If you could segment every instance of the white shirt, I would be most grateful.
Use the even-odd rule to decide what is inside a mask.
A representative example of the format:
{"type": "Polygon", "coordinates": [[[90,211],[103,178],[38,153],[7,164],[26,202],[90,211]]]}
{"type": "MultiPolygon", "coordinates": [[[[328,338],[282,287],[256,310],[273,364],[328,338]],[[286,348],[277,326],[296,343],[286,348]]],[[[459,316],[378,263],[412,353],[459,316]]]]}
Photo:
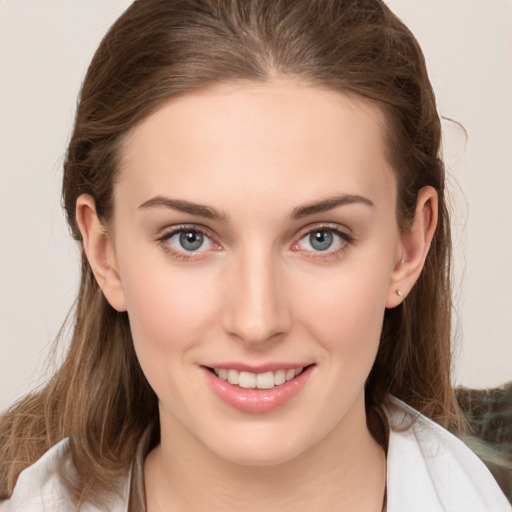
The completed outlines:
{"type": "MultiPolygon", "coordinates": [[[[391,398],[389,406],[385,409],[391,427],[387,457],[387,512],[511,512],[512,508],[487,468],[465,444],[440,426],[397,399],[391,398]]],[[[41,459],[21,473],[11,498],[0,503],[0,512],[69,512],[75,509],[58,473],[58,469],[70,463],[68,443],[66,438],[46,452],[41,459]]],[[[113,497],[108,509],[100,509],[90,504],[85,504],[80,512],[145,512],[129,506],[130,478],[128,477],[119,496],[113,497]]]]}

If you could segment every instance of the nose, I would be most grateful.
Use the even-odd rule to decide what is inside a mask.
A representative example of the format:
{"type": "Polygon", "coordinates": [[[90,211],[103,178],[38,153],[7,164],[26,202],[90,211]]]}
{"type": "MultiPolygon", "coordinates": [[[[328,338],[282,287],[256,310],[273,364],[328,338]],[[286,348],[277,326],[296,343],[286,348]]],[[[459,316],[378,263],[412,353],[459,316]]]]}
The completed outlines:
{"type": "Polygon", "coordinates": [[[291,324],[291,318],[290,305],[287,299],[287,286],[285,285],[283,273],[280,268],[278,257],[262,249],[245,251],[230,264],[229,275],[225,281],[225,294],[224,327],[226,332],[249,345],[258,346],[264,345],[271,340],[275,340],[289,331],[291,324]]]}

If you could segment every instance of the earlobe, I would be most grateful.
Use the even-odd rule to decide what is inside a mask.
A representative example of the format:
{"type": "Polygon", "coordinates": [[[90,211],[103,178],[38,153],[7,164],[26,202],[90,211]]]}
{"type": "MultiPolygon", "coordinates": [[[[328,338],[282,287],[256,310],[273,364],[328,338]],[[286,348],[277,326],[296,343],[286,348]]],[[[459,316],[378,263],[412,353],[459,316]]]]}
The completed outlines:
{"type": "Polygon", "coordinates": [[[421,274],[437,225],[438,213],[438,198],[436,190],[432,187],[428,186],[422,188],[418,194],[414,218],[410,229],[402,233],[400,241],[400,248],[395,267],[392,273],[387,295],[386,308],[392,308],[398,306],[406,297],[421,274]]]}
{"type": "Polygon", "coordinates": [[[78,197],[76,204],[76,217],[82,240],[83,248],[97,282],[111,306],[118,311],[126,311],[125,298],[121,280],[117,266],[114,249],[111,238],[106,228],[98,217],[94,200],[90,195],[84,194],[78,197]]]}

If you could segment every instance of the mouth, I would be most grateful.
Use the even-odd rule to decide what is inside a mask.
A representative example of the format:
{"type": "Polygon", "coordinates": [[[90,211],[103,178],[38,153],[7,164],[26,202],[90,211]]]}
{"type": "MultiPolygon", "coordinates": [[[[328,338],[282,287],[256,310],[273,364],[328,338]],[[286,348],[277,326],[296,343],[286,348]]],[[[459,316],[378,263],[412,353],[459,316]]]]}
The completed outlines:
{"type": "Polygon", "coordinates": [[[283,385],[298,376],[304,371],[305,367],[297,367],[295,368],[281,369],[259,373],[255,373],[247,371],[239,371],[235,369],[217,368],[209,368],[217,377],[231,384],[244,389],[262,389],[266,390],[283,385]]]}
{"type": "Polygon", "coordinates": [[[307,384],[314,372],[315,364],[283,368],[278,365],[271,367],[252,368],[244,365],[230,364],[228,368],[220,366],[201,366],[210,388],[220,399],[228,405],[243,412],[254,413],[265,413],[282,407],[291,402],[307,384]]]}

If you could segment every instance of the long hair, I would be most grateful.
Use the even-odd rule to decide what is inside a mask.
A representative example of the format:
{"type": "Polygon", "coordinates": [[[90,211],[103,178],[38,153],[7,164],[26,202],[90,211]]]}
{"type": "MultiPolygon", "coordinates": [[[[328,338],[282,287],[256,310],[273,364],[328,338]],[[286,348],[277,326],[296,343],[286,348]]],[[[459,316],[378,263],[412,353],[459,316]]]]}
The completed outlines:
{"type": "MultiPolygon", "coordinates": [[[[386,116],[386,145],[398,182],[397,219],[401,230],[409,230],[419,189],[427,185],[436,188],[439,198],[438,226],[421,277],[402,305],[385,313],[380,348],[366,386],[367,410],[383,417],[381,406],[389,393],[395,395],[453,432],[462,426],[450,379],[450,323],[451,301],[450,278],[450,229],[444,194],[444,166],[439,157],[441,134],[440,121],[421,49],[412,34],[381,0],[136,0],[108,31],[92,60],[81,89],[74,128],[64,164],[63,201],[71,232],[80,239],[74,212],[77,197],[85,192],[94,198],[99,218],[107,225],[112,215],[113,188],[120,161],[120,149],[125,135],[167,101],[176,96],[216,84],[237,81],[264,82],[274,77],[291,77],[338,92],[358,95],[378,104],[386,116]]],[[[139,438],[150,423],[158,423],[157,399],[140,369],[133,346],[127,314],[116,312],[103,297],[86,258],[82,257],[81,284],[74,312],[74,329],[66,360],[46,386],[11,408],[0,420],[0,499],[10,496],[20,471],[38,459],[51,445],[68,436],[75,472],[67,483],[78,499],[94,501],[115,490],[118,480],[128,472],[139,438]]],[[[369,429],[378,438],[378,424],[369,419],[369,429]]]]}

